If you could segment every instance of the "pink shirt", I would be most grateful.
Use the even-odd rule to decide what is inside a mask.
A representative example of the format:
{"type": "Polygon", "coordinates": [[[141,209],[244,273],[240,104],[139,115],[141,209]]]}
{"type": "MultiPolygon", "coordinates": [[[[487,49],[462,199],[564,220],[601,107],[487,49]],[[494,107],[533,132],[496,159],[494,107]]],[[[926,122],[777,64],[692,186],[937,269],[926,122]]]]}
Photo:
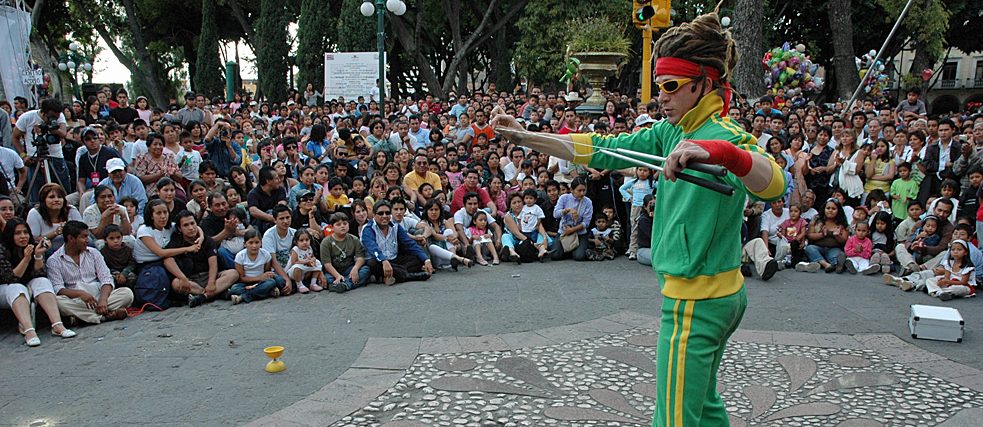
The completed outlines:
{"type": "Polygon", "coordinates": [[[860,257],[866,259],[870,259],[872,252],[872,242],[869,238],[859,239],[856,235],[851,235],[848,239],[845,246],[845,254],[849,257],[860,257]]]}

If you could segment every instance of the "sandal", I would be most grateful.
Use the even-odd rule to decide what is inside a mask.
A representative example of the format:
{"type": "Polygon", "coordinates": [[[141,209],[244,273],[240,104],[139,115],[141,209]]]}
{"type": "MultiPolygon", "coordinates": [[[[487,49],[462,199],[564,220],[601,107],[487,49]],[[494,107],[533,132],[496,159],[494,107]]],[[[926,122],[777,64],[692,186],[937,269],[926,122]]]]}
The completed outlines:
{"type": "Polygon", "coordinates": [[[384,285],[389,286],[391,286],[395,284],[396,282],[396,278],[393,276],[390,277],[385,279],[384,281],[384,285]]]}
{"type": "Polygon", "coordinates": [[[18,326],[19,333],[25,336],[25,345],[31,347],[35,347],[41,344],[40,338],[36,336],[36,332],[34,338],[27,339],[26,336],[28,333],[36,331],[34,327],[21,331],[20,331],[18,326]]]}
{"type": "Polygon", "coordinates": [[[63,338],[71,338],[77,336],[76,332],[75,332],[70,329],[64,328],[64,323],[60,321],[52,324],[52,335],[57,336],[63,338]],[[63,327],[63,331],[61,333],[57,333],[53,330],[57,325],[61,325],[63,327]]]}
{"type": "Polygon", "coordinates": [[[230,298],[232,305],[236,305],[242,302],[242,297],[239,295],[231,295],[230,298]]]}

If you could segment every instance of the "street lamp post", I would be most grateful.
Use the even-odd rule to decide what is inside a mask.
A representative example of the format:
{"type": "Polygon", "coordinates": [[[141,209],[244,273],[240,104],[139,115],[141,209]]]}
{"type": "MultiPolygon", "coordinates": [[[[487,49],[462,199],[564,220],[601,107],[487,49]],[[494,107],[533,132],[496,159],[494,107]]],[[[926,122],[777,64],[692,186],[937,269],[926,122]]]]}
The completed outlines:
{"type": "Polygon", "coordinates": [[[81,99],[80,86],[78,82],[78,75],[80,70],[87,72],[92,70],[92,65],[90,60],[81,52],[80,47],[76,42],[69,43],[69,51],[61,54],[57,66],[60,71],[65,72],[70,72],[73,77],[73,84],[75,87],[75,95],[76,99],[81,99]]]}
{"type": "Polygon", "coordinates": [[[400,0],[374,0],[374,2],[367,0],[360,7],[360,12],[367,17],[371,17],[374,12],[377,17],[377,49],[379,57],[378,83],[380,100],[385,97],[385,18],[386,9],[400,17],[406,10],[406,6],[404,2],[400,0]]]}

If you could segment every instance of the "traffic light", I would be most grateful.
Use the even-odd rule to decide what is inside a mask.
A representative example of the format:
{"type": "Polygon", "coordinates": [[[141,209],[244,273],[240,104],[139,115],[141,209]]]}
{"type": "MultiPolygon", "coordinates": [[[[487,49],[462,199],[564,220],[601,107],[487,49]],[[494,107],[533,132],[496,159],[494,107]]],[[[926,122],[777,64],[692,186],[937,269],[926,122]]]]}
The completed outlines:
{"type": "Polygon", "coordinates": [[[655,15],[656,11],[652,4],[652,0],[633,0],[632,19],[635,26],[639,28],[650,25],[649,20],[655,15]]]}
{"type": "Polygon", "coordinates": [[[666,28],[670,26],[670,19],[671,0],[633,0],[632,22],[638,28],[642,28],[648,26],[653,29],[666,28]]]}
{"type": "Polygon", "coordinates": [[[651,2],[653,10],[653,15],[651,18],[650,24],[653,29],[668,28],[671,22],[671,0],[656,0],[651,2]]]}

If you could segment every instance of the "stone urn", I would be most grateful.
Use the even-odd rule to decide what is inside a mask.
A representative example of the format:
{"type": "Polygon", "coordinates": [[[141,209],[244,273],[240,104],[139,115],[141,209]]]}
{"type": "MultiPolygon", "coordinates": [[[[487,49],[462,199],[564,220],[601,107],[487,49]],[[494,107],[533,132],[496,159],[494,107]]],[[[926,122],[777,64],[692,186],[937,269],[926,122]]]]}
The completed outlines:
{"type": "Polygon", "coordinates": [[[602,96],[602,88],[607,77],[615,75],[619,70],[629,55],[616,52],[581,52],[573,55],[580,61],[579,70],[580,74],[584,76],[590,85],[590,96],[577,108],[577,112],[600,115],[604,110],[606,98],[602,96]]]}

